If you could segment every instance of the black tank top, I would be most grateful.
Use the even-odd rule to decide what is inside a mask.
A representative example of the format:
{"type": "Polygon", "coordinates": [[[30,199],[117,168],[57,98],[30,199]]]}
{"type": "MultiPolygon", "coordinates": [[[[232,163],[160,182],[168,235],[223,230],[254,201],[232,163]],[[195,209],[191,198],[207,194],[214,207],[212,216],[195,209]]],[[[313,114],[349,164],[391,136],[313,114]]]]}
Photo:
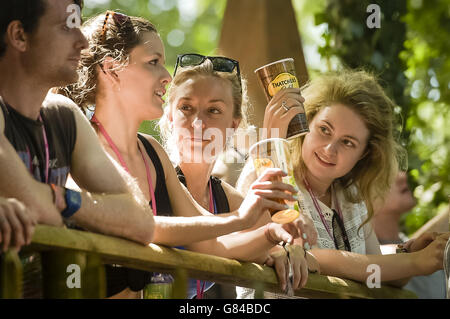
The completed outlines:
{"type": "MultiPolygon", "coordinates": [[[[116,294],[128,287],[133,291],[141,291],[147,284],[151,282],[152,272],[145,271],[117,266],[105,265],[107,280],[107,296],[111,296],[116,294]]],[[[157,182],[154,190],[156,203],[157,213],[160,216],[171,216],[173,215],[165,180],[165,176],[163,167],[158,155],[153,147],[144,136],[138,134],[139,140],[143,143],[144,147],[154,166],[156,171],[156,178],[157,182]]],[[[149,204],[151,207],[151,202],[149,204]]]]}
{"type": "MultiPolygon", "coordinates": [[[[4,134],[14,148],[21,159],[32,176],[37,180],[45,183],[45,173],[46,165],[45,146],[42,127],[44,125],[49,148],[49,174],[48,183],[64,186],[70,171],[70,166],[72,154],[76,140],[76,125],[73,111],[68,107],[55,104],[50,104],[40,109],[40,116],[43,120],[33,120],[24,116],[18,112],[8,104],[3,105],[0,100],[0,105],[5,121],[5,125],[4,134]]],[[[23,267],[23,294],[24,298],[42,298],[42,270],[40,254],[36,253],[28,253],[20,252],[19,254],[23,267]]]]}
{"type": "MultiPolygon", "coordinates": [[[[221,184],[221,180],[215,176],[211,176],[210,179],[213,197],[215,202],[216,213],[218,214],[230,212],[229,203],[225,192],[221,184]]],[[[176,170],[178,177],[181,183],[187,187],[186,179],[184,174],[179,166],[177,165],[176,170]]]]}

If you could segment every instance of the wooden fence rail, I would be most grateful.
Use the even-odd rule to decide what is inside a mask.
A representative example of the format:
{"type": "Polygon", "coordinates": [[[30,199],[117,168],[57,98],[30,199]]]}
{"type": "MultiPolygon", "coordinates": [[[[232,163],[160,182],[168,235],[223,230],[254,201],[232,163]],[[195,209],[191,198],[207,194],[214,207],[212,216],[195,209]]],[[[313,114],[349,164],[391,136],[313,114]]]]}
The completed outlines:
{"type": "MultiPolygon", "coordinates": [[[[41,253],[43,272],[43,289],[45,298],[100,298],[105,295],[106,287],[103,263],[120,264],[130,268],[175,274],[173,298],[186,298],[186,284],[188,277],[204,280],[253,288],[257,289],[256,296],[262,296],[262,291],[280,292],[276,275],[272,268],[257,264],[244,262],[152,244],[147,247],[127,240],[93,233],[43,225],[38,225],[31,244],[22,250],[41,253]],[[68,288],[66,282],[70,273],[66,268],[71,264],[79,265],[81,270],[81,288],[68,288]]],[[[387,286],[370,289],[365,285],[354,281],[314,274],[309,274],[307,286],[294,292],[298,296],[310,298],[417,298],[412,292],[387,286]]],[[[17,253],[10,251],[4,255],[0,270],[0,298],[22,298],[22,267],[17,253]]]]}

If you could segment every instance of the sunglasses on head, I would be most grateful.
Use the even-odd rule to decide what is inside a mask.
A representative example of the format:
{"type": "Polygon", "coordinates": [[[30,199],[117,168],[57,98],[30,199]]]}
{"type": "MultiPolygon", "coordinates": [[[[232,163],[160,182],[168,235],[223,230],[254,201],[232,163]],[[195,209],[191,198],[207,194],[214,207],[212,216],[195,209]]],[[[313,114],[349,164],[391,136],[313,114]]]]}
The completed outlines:
{"type": "Polygon", "coordinates": [[[108,20],[110,16],[111,16],[115,24],[122,25],[130,19],[129,16],[128,16],[124,14],[112,11],[107,11],[105,17],[104,23],[103,24],[101,36],[104,43],[105,37],[106,39],[106,34],[108,26],[108,20]]]}
{"type": "Polygon", "coordinates": [[[178,67],[182,67],[197,66],[202,64],[206,59],[210,60],[213,66],[213,71],[232,73],[236,69],[237,74],[242,91],[241,77],[240,73],[239,62],[230,58],[218,56],[205,56],[198,54],[181,54],[183,55],[178,55],[174,72],[175,77],[178,67]]]}

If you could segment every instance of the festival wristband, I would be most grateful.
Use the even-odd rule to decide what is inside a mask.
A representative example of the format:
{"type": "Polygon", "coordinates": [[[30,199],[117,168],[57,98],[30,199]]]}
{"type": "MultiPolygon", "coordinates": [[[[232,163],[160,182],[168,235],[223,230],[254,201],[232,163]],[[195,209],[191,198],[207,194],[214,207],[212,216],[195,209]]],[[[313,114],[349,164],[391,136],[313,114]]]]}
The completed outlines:
{"type": "Polygon", "coordinates": [[[75,191],[67,188],[63,188],[65,189],[65,196],[66,208],[60,212],[63,218],[69,218],[73,216],[81,207],[81,192],[75,191]]]}

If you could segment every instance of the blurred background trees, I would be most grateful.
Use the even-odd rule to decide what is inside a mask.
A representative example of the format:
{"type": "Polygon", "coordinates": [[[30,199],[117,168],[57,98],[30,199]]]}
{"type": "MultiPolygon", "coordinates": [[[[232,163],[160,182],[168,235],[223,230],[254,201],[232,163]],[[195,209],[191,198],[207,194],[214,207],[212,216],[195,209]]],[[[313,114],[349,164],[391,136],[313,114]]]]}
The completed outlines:
{"type": "MultiPolygon", "coordinates": [[[[408,169],[410,183],[419,204],[403,220],[404,231],[409,235],[439,212],[448,208],[450,189],[450,58],[450,0],[314,0],[292,0],[301,34],[308,71],[311,77],[328,70],[337,70],[343,66],[371,70],[380,77],[382,84],[398,106],[395,111],[399,119],[398,138],[408,151],[408,169]],[[381,13],[381,28],[367,28],[366,21],[371,12],[367,12],[367,6],[372,3],[379,5],[381,13]]],[[[118,10],[127,14],[146,17],[155,24],[166,46],[166,63],[169,73],[173,71],[177,54],[191,52],[209,55],[214,55],[219,39],[222,20],[227,0],[85,0],[84,16],[88,17],[109,9],[118,10]]],[[[141,129],[157,136],[158,132],[155,123],[144,123],[141,129]]]]}

